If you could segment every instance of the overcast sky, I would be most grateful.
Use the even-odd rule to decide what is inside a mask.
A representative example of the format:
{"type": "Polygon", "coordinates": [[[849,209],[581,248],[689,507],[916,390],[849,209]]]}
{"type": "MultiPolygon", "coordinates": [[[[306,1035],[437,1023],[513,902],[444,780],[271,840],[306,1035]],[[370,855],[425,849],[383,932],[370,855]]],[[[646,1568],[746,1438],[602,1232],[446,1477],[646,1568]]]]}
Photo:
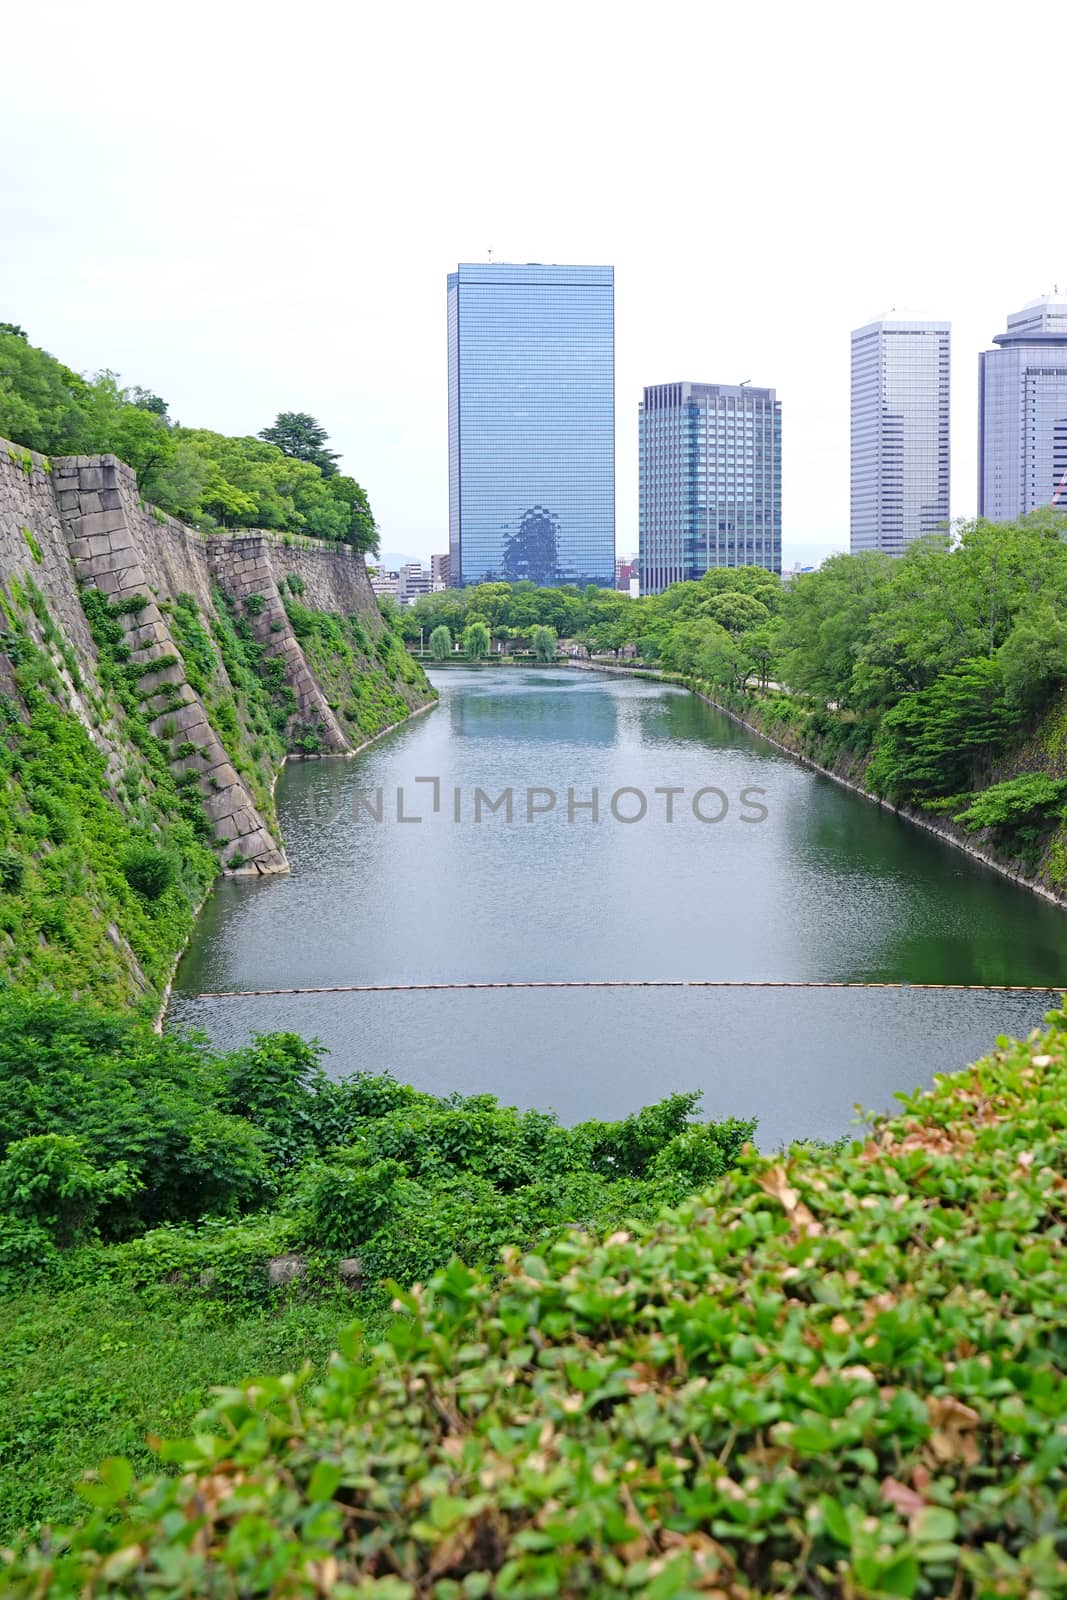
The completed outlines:
{"type": "Polygon", "coordinates": [[[182,423],[253,434],[283,408],[314,412],[370,495],[386,548],[421,556],[447,548],[445,275],[462,259],[606,263],[616,267],[617,525],[620,554],[637,546],[637,407],[643,385],[687,379],[774,385],[783,403],[783,514],[786,561],[813,543],[848,545],[849,331],[888,306],[921,306],[953,320],[953,515],[975,512],[977,353],[1023,303],[1067,277],[1061,8],[1028,0],[997,10],[929,1],[891,8],[821,4],[607,3],[287,4],[186,0],[180,5],[39,1],[6,9],[2,29],[0,314],[80,371],[107,367],[162,394],[182,423]]]}

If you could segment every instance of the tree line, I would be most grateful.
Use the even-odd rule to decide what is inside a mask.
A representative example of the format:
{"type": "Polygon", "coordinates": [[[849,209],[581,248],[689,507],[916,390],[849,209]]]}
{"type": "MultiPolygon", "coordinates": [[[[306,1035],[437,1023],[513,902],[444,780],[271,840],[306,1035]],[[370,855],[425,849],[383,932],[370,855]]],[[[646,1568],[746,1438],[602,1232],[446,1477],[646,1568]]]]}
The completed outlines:
{"type": "Polygon", "coordinates": [[[308,413],[286,411],[255,437],[232,437],[206,429],[182,426],[171,419],[165,399],[139,386],[123,386],[111,370],[85,378],[30,342],[23,329],[12,323],[0,323],[0,435],[26,448],[48,455],[113,453],[135,470],[142,496],[158,508],[201,528],[260,528],[342,542],[364,552],[376,550],[378,533],[367,495],[358,482],[338,470],[338,454],[328,448],[326,430],[308,413]]]}
{"type": "MultiPolygon", "coordinates": [[[[594,656],[623,657],[703,682],[726,695],[770,687],[787,689],[789,701],[870,760],[866,775],[872,786],[896,800],[950,808],[982,786],[982,777],[1028,723],[1036,723],[1067,678],[1067,517],[1050,509],[1008,525],[973,521],[914,542],[898,560],[879,552],[831,557],[819,570],[786,582],[762,568],[715,569],[696,581],[675,584],[659,595],[638,598],[595,588],[546,588],[496,582],[421,597],[399,616],[399,625],[409,642],[429,635],[432,654],[447,654],[458,640],[467,654],[487,654],[492,641],[521,645],[550,660],[559,640],[594,656]]],[[[1003,797],[1010,810],[1030,801],[1038,788],[1003,797]]],[[[1045,786],[1038,786],[1045,806],[1063,802],[1045,786]]]]}

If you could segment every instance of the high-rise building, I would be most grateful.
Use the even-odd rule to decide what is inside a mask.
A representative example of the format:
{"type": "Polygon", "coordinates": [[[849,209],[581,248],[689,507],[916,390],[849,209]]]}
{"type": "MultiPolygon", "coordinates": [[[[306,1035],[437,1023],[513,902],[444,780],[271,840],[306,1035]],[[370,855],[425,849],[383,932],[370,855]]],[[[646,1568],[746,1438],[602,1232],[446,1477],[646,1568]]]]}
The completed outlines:
{"type": "Polygon", "coordinates": [[[851,334],[851,552],[876,549],[899,556],[913,539],[938,529],[950,517],[950,323],[912,313],[892,311],[851,334]]]}
{"type": "Polygon", "coordinates": [[[543,585],[593,583],[610,589],[614,574],[614,291],[612,267],[463,263],[448,278],[449,503],[450,581],[455,588],[490,580],[530,580],[543,585]]]}
{"type": "Polygon", "coordinates": [[[756,565],[778,572],[781,567],[781,404],[772,388],[689,383],[647,386],[639,410],[639,552],[641,593],[659,593],[673,582],[696,579],[711,568],[756,565]]]}
{"type": "Polygon", "coordinates": [[[979,433],[978,514],[992,521],[1013,520],[1039,507],[1053,505],[1067,511],[1067,297],[1057,293],[1032,301],[1021,311],[1008,316],[1007,331],[992,340],[998,348],[979,354],[979,433]]]}

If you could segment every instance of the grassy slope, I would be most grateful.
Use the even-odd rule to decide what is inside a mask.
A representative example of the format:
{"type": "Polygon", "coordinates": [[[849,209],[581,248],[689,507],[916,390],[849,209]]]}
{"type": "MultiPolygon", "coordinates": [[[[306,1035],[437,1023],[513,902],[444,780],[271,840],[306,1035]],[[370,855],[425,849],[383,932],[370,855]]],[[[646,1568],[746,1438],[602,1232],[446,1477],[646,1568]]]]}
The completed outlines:
{"type": "Polygon", "coordinates": [[[1045,1597],[1067,1594],[1067,1015],[1046,1036],[1000,1047],[985,1061],[905,1101],[902,1113],[837,1155],[799,1148],[783,1159],[752,1159],[712,1191],[651,1227],[596,1242],[577,1235],[523,1261],[513,1254],[497,1291],[458,1264],[412,1297],[368,1363],[349,1340],[322,1386],[263,1383],[222,1395],[209,1424],[226,1442],[200,1434],[178,1451],[187,1475],[128,1493],[127,1473],[116,1467],[95,1492],[106,1509],[77,1536],[73,1555],[31,1555],[7,1582],[15,1595],[132,1594],[344,1593],[387,1600],[513,1595],[688,1597],[929,1595],[1045,1597]]]}
{"type": "MultiPolygon", "coordinates": [[[[84,682],[74,652],[50,616],[42,594],[10,578],[0,598],[0,975],[26,988],[92,998],[108,1006],[132,1005],[151,1016],[217,866],[197,789],[183,788],[169,770],[170,747],[153,736],[123,657],[119,629],[99,596],[90,595],[100,691],[84,682]],[[148,902],[132,890],[121,870],[122,855],[135,839],[164,846],[182,863],[177,882],[158,902],[148,902]],[[105,729],[121,754],[117,776],[71,706],[71,690],[83,694],[92,727],[105,729]]],[[[203,697],[228,753],[271,826],[277,826],[271,787],[284,757],[292,691],[272,680],[258,648],[219,596],[214,616],[201,618],[190,596],[181,596],[165,604],[188,680],[203,697]]],[[[341,619],[304,609],[310,660],[331,697],[341,697],[355,744],[402,717],[430,692],[421,669],[389,633],[363,658],[345,635],[341,619]]]]}

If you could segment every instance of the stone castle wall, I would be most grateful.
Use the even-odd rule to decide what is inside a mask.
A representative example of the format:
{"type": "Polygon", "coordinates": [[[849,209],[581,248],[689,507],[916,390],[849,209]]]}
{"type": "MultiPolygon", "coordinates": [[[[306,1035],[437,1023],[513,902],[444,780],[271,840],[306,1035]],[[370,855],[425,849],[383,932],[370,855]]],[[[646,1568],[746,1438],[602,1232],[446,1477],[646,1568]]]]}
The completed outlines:
{"type": "MultiPolygon", "coordinates": [[[[269,656],[280,658],[295,701],[294,724],[316,735],[326,753],[346,753],[352,748],[309,666],[283,607],[279,586],[293,573],[302,580],[301,600],[311,608],[359,617],[368,632],[375,636],[383,625],[361,556],[262,533],[207,537],[143,504],[133,470],[112,456],[46,459],[0,439],[0,580],[36,584],[94,690],[96,652],[78,593],[80,584],[94,587],[115,603],[139,598],[145,603],[122,617],[133,662],[147,669],[138,686],[153,732],[171,744],[173,771],[196,770],[205,806],[228,871],[271,873],[288,870],[285,854],[231,762],[201,697],[190,687],[162,603],[189,594],[208,625],[214,609],[213,589],[218,584],[242,609],[242,615],[269,656]],[[262,596],[262,605],[245,604],[252,595],[262,596]]],[[[115,770],[121,765],[121,730],[104,723],[89,730],[115,770]]],[[[71,685],[72,707],[82,710],[71,685]]]]}

